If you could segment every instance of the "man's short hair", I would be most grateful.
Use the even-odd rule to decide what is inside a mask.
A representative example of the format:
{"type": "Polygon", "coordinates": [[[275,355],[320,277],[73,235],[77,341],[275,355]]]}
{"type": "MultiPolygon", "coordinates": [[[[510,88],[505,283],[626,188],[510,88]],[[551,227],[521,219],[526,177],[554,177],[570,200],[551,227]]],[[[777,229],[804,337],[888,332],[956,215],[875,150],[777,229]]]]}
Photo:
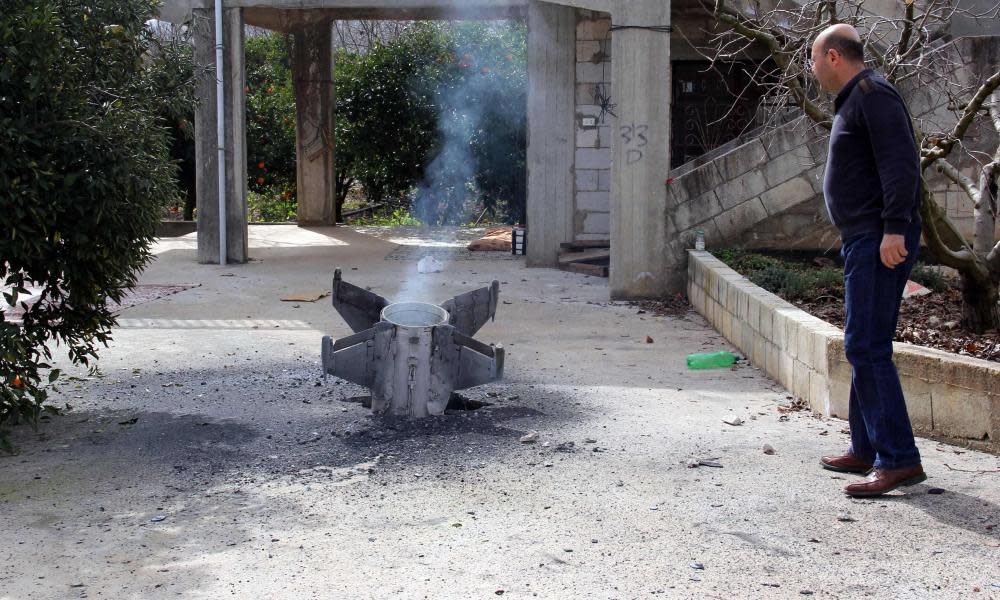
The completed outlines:
{"type": "Polygon", "coordinates": [[[825,40],[823,46],[824,53],[831,49],[836,49],[846,60],[854,62],[864,62],[864,48],[863,43],[846,36],[835,34],[831,34],[825,40]]]}

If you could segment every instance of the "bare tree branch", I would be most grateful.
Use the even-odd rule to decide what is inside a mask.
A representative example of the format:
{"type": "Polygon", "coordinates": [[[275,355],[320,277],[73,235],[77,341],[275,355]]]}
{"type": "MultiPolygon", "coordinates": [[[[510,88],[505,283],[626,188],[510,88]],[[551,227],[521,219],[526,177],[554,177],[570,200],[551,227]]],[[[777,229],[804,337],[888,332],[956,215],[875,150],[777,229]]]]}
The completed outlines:
{"type": "Polygon", "coordinates": [[[975,266],[975,256],[965,241],[960,250],[955,251],[944,244],[939,226],[947,219],[935,201],[925,181],[922,186],[922,193],[923,199],[920,210],[922,219],[929,233],[924,237],[938,259],[943,265],[962,270],[967,270],[975,266]]]}
{"type": "Polygon", "coordinates": [[[934,162],[934,165],[938,171],[960,186],[972,200],[976,204],[978,201],[979,195],[979,190],[973,180],[959,171],[957,168],[945,159],[939,159],[934,162]]]}
{"type": "Polygon", "coordinates": [[[921,162],[921,167],[925,168],[937,159],[946,157],[958,140],[962,139],[982,108],[984,103],[1000,85],[1000,71],[997,71],[981,85],[971,100],[966,106],[963,114],[950,133],[936,145],[935,151],[925,155],[921,162]]]}
{"type": "Polygon", "coordinates": [[[1000,93],[995,92],[990,96],[990,100],[988,107],[989,112],[994,129],[1000,134],[1000,93]]]}
{"type": "MultiPolygon", "coordinates": [[[[722,0],[716,0],[714,13],[719,20],[730,26],[737,32],[746,37],[754,39],[765,45],[776,63],[783,71],[788,72],[790,65],[789,56],[782,51],[779,39],[773,34],[766,31],[762,28],[754,28],[744,21],[750,21],[738,13],[725,7],[722,0]]],[[[797,77],[792,77],[785,82],[791,92],[804,111],[816,122],[829,130],[832,119],[829,114],[810,100],[797,77]]]]}

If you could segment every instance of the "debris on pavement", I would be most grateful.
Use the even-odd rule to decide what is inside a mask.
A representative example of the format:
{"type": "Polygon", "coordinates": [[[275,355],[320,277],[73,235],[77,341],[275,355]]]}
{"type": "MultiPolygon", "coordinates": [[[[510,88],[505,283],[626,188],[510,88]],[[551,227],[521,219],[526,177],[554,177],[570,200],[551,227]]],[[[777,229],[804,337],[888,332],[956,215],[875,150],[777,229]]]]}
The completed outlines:
{"type": "Polygon", "coordinates": [[[762,450],[765,455],[774,455],[776,452],[774,448],[769,444],[764,444],[762,450]]]}
{"type": "Polygon", "coordinates": [[[466,248],[470,251],[496,251],[511,252],[512,246],[512,227],[499,227],[499,228],[487,229],[481,237],[469,243],[466,248]]]}
{"type": "Polygon", "coordinates": [[[687,355],[686,362],[689,369],[695,370],[721,368],[728,368],[735,364],[737,358],[734,353],[727,351],[717,351],[719,352],[697,353],[687,355]]]}
{"type": "Polygon", "coordinates": [[[848,513],[844,512],[837,515],[837,520],[841,522],[855,522],[856,520],[848,513]]]}
{"type": "Polygon", "coordinates": [[[802,398],[797,398],[787,397],[785,398],[792,401],[787,405],[778,405],[777,409],[779,413],[784,413],[804,411],[809,408],[806,401],[802,398]]]}
{"type": "Polygon", "coordinates": [[[532,431],[524,435],[519,438],[520,443],[529,444],[537,442],[539,438],[539,433],[536,431],[532,431]]]}
{"type": "Polygon", "coordinates": [[[283,302],[315,302],[330,295],[330,290],[322,290],[320,291],[315,291],[299,292],[287,295],[279,299],[283,302]]]}
{"type": "Polygon", "coordinates": [[[436,273],[444,270],[444,264],[433,256],[428,255],[419,260],[417,266],[418,273],[423,274],[436,273]]]}
{"type": "Polygon", "coordinates": [[[693,562],[689,565],[692,569],[699,570],[704,570],[705,568],[702,562],[693,562]]]}
{"type": "Polygon", "coordinates": [[[728,425],[733,426],[740,426],[744,424],[744,421],[739,417],[735,417],[730,419],[724,419],[722,422],[728,425]]]}

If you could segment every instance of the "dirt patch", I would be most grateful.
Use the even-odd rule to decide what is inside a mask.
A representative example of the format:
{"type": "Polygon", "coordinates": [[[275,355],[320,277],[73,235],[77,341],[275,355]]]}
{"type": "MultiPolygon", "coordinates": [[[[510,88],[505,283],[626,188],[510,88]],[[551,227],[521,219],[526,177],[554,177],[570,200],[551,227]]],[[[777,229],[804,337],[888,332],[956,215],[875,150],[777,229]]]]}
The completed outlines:
{"type": "MultiPolygon", "coordinates": [[[[961,313],[961,292],[957,289],[950,289],[903,300],[895,340],[969,356],[1000,362],[1000,333],[994,331],[976,335],[960,328],[959,317],[961,313]]],[[[826,298],[792,302],[810,313],[842,328],[844,324],[843,301],[833,302],[826,298]]]]}
{"type": "MultiPolygon", "coordinates": [[[[960,322],[961,308],[961,294],[956,280],[931,267],[918,264],[911,278],[932,289],[930,294],[904,299],[894,340],[992,361],[1000,362],[1000,332],[993,330],[979,335],[962,329],[960,322]]],[[[845,317],[843,301],[844,295],[841,266],[825,256],[811,259],[801,257],[787,258],[735,251],[719,252],[720,259],[755,283],[805,311],[843,329],[845,317]]]]}
{"type": "Polygon", "coordinates": [[[686,296],[679,293],[672,296],[655,300],[647,300],[631,303],[631,305],[637,307],[640,311],[644,311],[655,316],[683,316],[690,312],[692,308],[686,296]]]}

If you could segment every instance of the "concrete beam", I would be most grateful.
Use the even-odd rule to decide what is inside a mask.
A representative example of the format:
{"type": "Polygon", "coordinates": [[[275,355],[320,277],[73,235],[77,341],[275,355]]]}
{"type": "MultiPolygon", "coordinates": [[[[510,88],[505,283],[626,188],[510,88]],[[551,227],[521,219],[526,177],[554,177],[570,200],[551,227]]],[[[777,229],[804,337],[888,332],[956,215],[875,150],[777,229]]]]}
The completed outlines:
{"type": "Polygon", "coordinates": [[[288,9],[265,6],[245,8],[245,17],[247,24],[275,31],[290,33],[303,26],[338,20],[399,20],[406,21],[429,20],[476,20],[521,19],[525,18],[524,7],[512,6],[500,7],[464,8],[460,11],[452,7],[399,8],[394,9],[376,8],[332,8],[288,9]]]}
{"type": "Polygon", "coordinates": [[[294,31],[292,65],[296,102],[296,154],[298,221],[299,225],[335,225],[335,146],[333,120],[334,83],[333,79],[331,23],[327,21],[302,27],[294,31]]]}
{"type": "MultiPolygon", "coordinates": [[[[525,18],[529,0],[466,0],[461,3],[451,0],[225,0],[226,7],[242,7],[246,9],[245,18],[248,24],[269,29],[288,32],[295,25],[288,23],[286,15],[307,10],[323,13],[325,19],[344,20],[376,19],[383,20],[472,20],[525,18]]],[[[190,19],[193,8],[212,8],[212,0],[164,0],[159,11],[159,19],[175,23],[182,23],[190,19]]],[[[619,0],[557,0],[554,4],[609,13],[619,0]]]]}
{"type": "MultiPolygon", "coordinates": [[[[617,117],[613,130],[611,178],[611,255],[610,278],[611,296],[615,299],[630,299],[658,297],[670,292],[683,291],[684,273],[681,266],[671,264],[667,258],[666,205],[665,181],[670,165],[670,34],[651,30],[626,28],[613,30],[612,87],[614,91],[617,117]]],[[[671,2],[660,0],[636,0],[623,4],[613,15],[614,26],[664,26],[670,24],[671,2]]]]}
{"type": "Polygon", "coordinates": [[[527,160],[528,179],[527,200],[527,266],[556,267],[560,243],[573,240],[575,133],[575,65],[576,9],[533,0],[529,7],[528,29],[527,160]]]}
{"type": "MultiPolygon", "coordinates": [[[[218,153],[216,119],[215,21],[213,9],[198,9],[193,12],[194,50],[197,78],[197,94],[199,101],[195,111],[197,220],[198,224],[198,261],[202,263],[217,263],[219,259],[218,153]]],[[[224,9],[224,53],[226,146],[225,160],[226,180],[226,196],[227,260],[232,263],[245,263],[248,258],[247,203],[247,168],[245,122],[245,85],[244,24],[241,9],[224,9]]]]}

